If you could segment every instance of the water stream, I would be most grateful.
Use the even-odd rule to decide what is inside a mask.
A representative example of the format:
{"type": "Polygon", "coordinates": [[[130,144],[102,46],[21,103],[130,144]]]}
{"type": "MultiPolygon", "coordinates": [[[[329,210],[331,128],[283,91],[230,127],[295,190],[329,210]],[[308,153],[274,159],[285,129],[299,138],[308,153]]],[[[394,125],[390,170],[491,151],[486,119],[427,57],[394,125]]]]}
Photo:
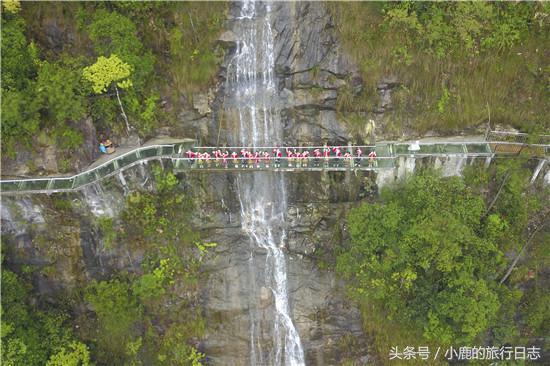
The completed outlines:
{"type": "MultiPolygon", "coordinates": [[[[237,178],[238,195],[240,200],[242,229],[251,238],[249,274],[251,279],[250,330],[250,364],[255,365],[304,365],[304,354],[299,335],[292,321],[288,295],[287,260],[284,251],[286,237],[285,222],[287,203],[284,175],[280,173],[264,172],[248,172],[239,174],[237,178]],[[268,289],[271,299],[270,308],[273,312],[273,323],[262,322],[258,303],[263,289],[268,289]],[[257,260],[265,260],[265,265],[261,266],[252,265],[257,260]],[[265,268],[265,273],[259,274],[254,272],[258,267],[265,268]],[[270,342],[263,342],[266,334],[271,338],[270,342]]],[[[281,101],[277,94],[275,71],[274,37],[270,19],[271,4],[247,1],[239,4],[240,10],[234,29],[237,39],[236,51],[228,66],[224,108],[232,113],[237,118],[239,134],[233,138],[243,146],[272,146],[282,143],[282,125],[279,112],[281,101]]]]}

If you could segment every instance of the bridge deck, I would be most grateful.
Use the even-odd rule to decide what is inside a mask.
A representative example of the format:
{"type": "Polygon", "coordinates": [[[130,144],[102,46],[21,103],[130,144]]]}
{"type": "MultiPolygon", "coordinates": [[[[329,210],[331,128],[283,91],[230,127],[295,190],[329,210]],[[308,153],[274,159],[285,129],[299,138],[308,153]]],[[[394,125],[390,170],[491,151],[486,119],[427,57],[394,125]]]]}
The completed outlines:
{"type": "MultiPolygon", "coordinates": [[[[135,149],[104,157],[104,161],[95,162],[85,171],[69,177],[57,176],[22,179],[5,179],[0,181],[1,194],[49,193],[74,191],[116,174],[137,164],[151,160],[171,160],[175,171],[274,171],[279,172],[302,171],[335,171],[358,170],[374,171],[394,168],[398,157],[407,156],[420,157],[442,157],[451,156],[474,157],[491,157],[497,154],[513,154],[523,150],[538,156],[548,156],[550,145],[538,145],[501,141],[492,142],[476,141],[469,142],[463,141],[424,142],[419,144],[396,142],[381,143],[374,146],[360,146],[364,156],[345,159],[332,156],[327,159],[312,157],[314,148],[324,149],[324,146],[289,147],[302,152],[309,151],[310,157],[301,159],[291,158],[249,160],[241,157],[236,158],[200,160],[184,157],[187,150],[211,153],[217,149],[239,152],[244,148],[254,151],[271,151],[272,147],[194,147],[194,140],[167,140],[160,143],[150,143],[135,149]],[[376,151],[377,159],[371,159],[367,156],[370,151],[376,151]]],[[[341,146],[342,153],[349,152],[353,155],[358,146],[341,146]]],[[[287,147],[278,147],[284,151],[287,147]]]]}

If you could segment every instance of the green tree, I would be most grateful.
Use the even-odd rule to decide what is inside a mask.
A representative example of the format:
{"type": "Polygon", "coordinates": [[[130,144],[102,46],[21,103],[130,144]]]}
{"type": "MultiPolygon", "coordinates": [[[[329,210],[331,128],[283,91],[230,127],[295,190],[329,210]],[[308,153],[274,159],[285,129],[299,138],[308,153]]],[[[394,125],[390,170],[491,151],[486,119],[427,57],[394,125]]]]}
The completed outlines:
{"type": "Polygon", "coordinates": [[[138,92],[142,91],[153,71],[154,59],[150,51],[146,51],[141,41],[138,37],[136,27],[132,20],[125,16],[115,11],[111,12],[103,10],[99,10],[95,14],[91,23],[87,28],[88,33],[97,55],[116,55],[125,63],[130,65],[133,73],[132,78],[133,83],[138,92]]]}
{"type": "Polygon", "coordinates": [[[201,366],[201,361],[205,356],[205,355],[197,351],[197,349],[186,343],[190,335],[188,328],[181,326],[172,326],[163,336],[160,344],[159,357],[160,365],[167,365],[201,366]]]}
{"type": "Polygon", "coordinates": [[[32,89],[28,88],[21,91],[17,90],[7,90],[2,87],[1,114],[2,121],[1,125],[2,137],[2,151],[11,157],[15,157],[15,146],[18,141],[30,146],[33,137],[39,129],[40,124],[38,103],[32,94],[32,89]]]}
{"type": "Polygon", "coordinates": [[[130,126],[120,98],[119,87],[125,89],[132,86],[132,82],[130,78],[132,71],[132,67],[128,64],[122,61],[117,55],[114,54],[109,57],[100,56],[94,64],[88,67],[84,68],[83,73],[84,78],[92,83],[92,88],[94,92],[98,94],[105,93],[110,87],[114,87],[119,105],[126,124],[127,132],[130,133],[130,126]]]}
{"type": "Polygon", "coordinates": [[[353,210],[348,216],[351,245],[337,257],[337,271],[351,282],[352,294],[360,301],[372,301],[383,303],[389,317],[403,321],[422,330],[425,338],[445,344],[471,342],[493,323],[500,306],[496,283],[496,276],[503,264],[503,255],[492,240],[496,237],[494,231],[506,227],[493,218],[489,235],[485,235],[484,211],[485,205],[482,197],[474,193],[458,178],[441,178],[430,172],[414,177],[395,189],[382,191],[383,204],[365,204],[353,210]]]}
{"type": "MultiPolygon", "coordinates": [[[[95,52],[99,55],[116,55],[126,64],[130,65],[132,74],[131,76],[132,88],[119,98],[119,105],[124,104],[126,110],[123,116],[126,122],[126,114],[134,120],[133,127],[136,127],[140,134],[145,135],[151,132],[156,122],[151,114],[152,109],[156,112],[156,104],[151,102],[147,97],[150,92],[148,88],[152,79],[154,69],[155,59],[150,50],[145,48],[140,38],[134,21],[141,21],[137,14],[146,14],[149,9],[153,10],[159,7],[157,5],[137,4],[120,4],[113,5],[119,10],[132,9],[138,11],[134,17],[134,11],[130,11],[132,19],[115,11],[100,10],[96,11],[91,23],[86,28],[89,36],[92,41],[95,52]],[[138,10],[143,9],[145,13],[138,10]]],[[[147,22],[151,21],[150,13],[147,17],[147,22]]],[[[102,118],[109,119],[108,114],[102,118]]]]}
{"type": "Polygon", "coordinates": [[[15,146],[19,141],[30,146],[32,138],[39,128],[38,104],[35,97],[34,88],[34,79],[36,72],[37,49],[33,43],[29,43],[25,36],[25,22],[16,12],[12,12],[8,9],[13,3],[2,2],[2,6],[8,11],[2,12],[1,43],[1,93],[1,114],[2,152],[13,157],[15,153],[15,146]]]}
{"type": "Polygon", "coordinates": [[[44,117],[49,120],[51,126],[56,126],[63,125],[66,120],[78,120],[84,116],[86,110],[83,86],[82,83],[82,75],[77,64],[69,62],[62,61],[54,63],[46,61],[40,64],[35,88],[37,97],[42,108],[44,117]]]}
{"type": "Polygon", "coordinates": [[[29,81],[35,76],[36,70],[35,60],[36,54],[36,47],[28,42],[25,36],[25,23],[23,19],[19,17],[6,19],[3,14],[2,19],[2,30],[1,28],[2,40],[1,44],[2,58],[1,62],[2,70],[1,77],[3,89],[12,90],[14,89],[21,90],[28,86],[29,81]]]}

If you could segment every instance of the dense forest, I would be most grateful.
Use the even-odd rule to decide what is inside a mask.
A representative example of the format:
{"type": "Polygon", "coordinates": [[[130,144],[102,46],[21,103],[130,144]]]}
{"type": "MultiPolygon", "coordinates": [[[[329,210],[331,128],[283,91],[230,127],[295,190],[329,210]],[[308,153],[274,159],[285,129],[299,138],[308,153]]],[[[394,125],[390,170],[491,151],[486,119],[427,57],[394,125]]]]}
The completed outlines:
{"type": "Polygon", "coordinates": [[[377,353],[383,355],[393,346],[418,344],[419,339],[433,349],[462,344],[502,346],[537,343],[543,349],[547,349],[549,341],[543,337],[548,334],[550,294],[547,275],[550,239],[544,226],[548,224],[548,188],[535,188],[529,185],[529,173],[522,166],[526,161],[498,162],[490,171],[470,166],[461,177],[442,178],[433,170],[425,170],[399,185],[383,190],[376,201],[363,204],[351,211],[347,219],[351,238],[349,244],[336,249],[336,271],[349,280],[348,294],[361,304],[366,329],[372,334],[377,353]],[[513,260],[522,255],[526,257],[518,266],[513,260]]]}

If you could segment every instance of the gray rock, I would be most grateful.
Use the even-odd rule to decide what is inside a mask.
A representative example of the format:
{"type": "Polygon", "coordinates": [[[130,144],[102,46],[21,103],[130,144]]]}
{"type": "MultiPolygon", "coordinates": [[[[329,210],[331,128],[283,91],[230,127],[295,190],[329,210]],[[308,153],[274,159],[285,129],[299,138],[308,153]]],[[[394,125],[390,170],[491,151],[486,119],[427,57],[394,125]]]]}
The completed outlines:
{"type": "Polygon", "coordinates": [[[236,45],[236,37],[234,33],[230,30],[225,30],[219,37],[217,41],[222,45],[222,47],[230,49],[235,47],[236,45]]]}
{"type": "Polygon", "coordinates": [[[210,99],[208,95],[209,94],[194,94],[193,97],[193,106],[197,112],[201,115],[205,116],[211,113],[211,110],[209,105],[210,99]]]}

